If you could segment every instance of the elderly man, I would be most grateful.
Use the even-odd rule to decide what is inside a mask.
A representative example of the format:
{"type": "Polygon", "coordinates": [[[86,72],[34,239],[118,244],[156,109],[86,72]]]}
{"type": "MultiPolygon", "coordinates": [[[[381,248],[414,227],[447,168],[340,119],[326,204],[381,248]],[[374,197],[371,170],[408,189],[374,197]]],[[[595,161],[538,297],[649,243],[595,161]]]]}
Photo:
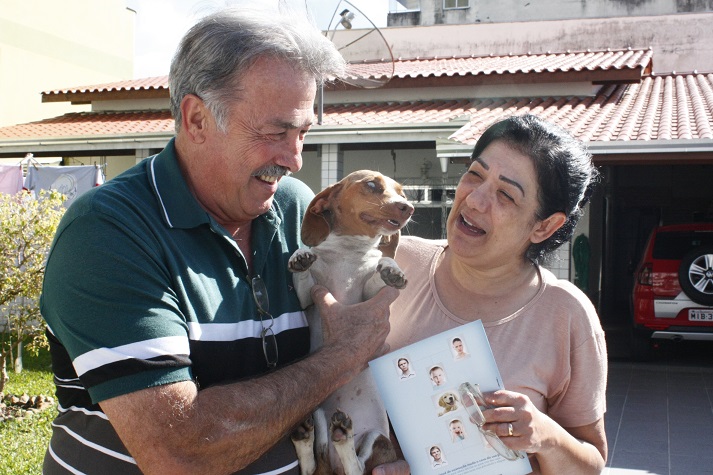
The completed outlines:
{"type": "Polygon", "coordinates": [[[44,474],[71,473],[130,474],[297,473],[296,457],[287,433],[330,393],[356,375],[381,348],[388,331],[388,308],[399,292],[388,287],[366,304],[342,307],[323,287],[312,290],[323,319],[326,341],[320,352],[309,355],[308,329],[287,269],[287,259],[298,246],[301,218],[312,195],[306,185],[284,175],[301,169],[303,141],[314,120],[314,100],[318,83],[343,71],[343,59],[316,28],[280,16],[243,12],[219,12],[203,19],[184,36],[170,70],[171,109],[176,123],[176,136],[163,151],[75,201],[59,227],[48,261],[41,308],[48,325],[60,410],[45,461],[44,474]]]}

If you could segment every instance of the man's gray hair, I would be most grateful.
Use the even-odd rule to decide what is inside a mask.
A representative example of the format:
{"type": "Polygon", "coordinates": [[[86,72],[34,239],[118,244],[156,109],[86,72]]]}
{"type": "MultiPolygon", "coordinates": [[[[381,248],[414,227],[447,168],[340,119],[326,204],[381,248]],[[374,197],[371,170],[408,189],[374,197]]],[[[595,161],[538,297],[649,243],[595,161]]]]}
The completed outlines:
{"type": "Polygon", "coordinates": [[[317,84],[343,75],[345,68],[344,60],[336,48],[304,15],[279,13],[275,11],[249,9],[242,7],[238,9],[226,9],[204,17],[188,31],[181,41],[172,61],[169,74],[170,108],[175,121],[175,130],[179,131],[182,118],[180,107],[182,99],[188,94],[193,94],[202,99],[215,118],[219,128],[225,132],[227,125],[227,110],[236,99],[242,77],[260,57],[271,57],[285,61],[292,66],[313,76],[317,84]]]}

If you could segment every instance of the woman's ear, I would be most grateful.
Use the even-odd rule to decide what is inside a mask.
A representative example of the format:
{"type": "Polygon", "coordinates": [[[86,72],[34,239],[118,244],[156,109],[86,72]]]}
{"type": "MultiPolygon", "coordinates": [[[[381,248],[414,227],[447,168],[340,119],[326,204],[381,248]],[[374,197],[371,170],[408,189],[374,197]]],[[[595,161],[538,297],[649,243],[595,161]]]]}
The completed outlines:
{"type": "Polygon", "coordinates": [[[557,230],[563,226],[566,221],[566,215],[562,212],[556,212],[543,220],[539,221],[534,228],[530,238],[530,241],[535,244],[539,243],[544,241],[554,234],[557,230]]]}

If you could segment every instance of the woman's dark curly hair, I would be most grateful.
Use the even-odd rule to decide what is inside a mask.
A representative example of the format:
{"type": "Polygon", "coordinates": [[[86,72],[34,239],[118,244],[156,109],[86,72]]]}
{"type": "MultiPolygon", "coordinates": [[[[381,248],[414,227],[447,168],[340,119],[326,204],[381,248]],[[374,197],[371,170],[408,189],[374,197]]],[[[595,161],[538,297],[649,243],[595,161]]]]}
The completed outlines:
{"type": "Polygon", "coordinates": [[[531,158],[535,169],[539,188],[539,208],[536,214],[537,219],[542,220],[556,212],[563,212],[567,218],[563,226],[545,241],[531,244],[526,252],[526,257],[537,263],[541,263],[555,250],[564,243],[570,240],[579,219],[583,213],[582,209],[589,200],[599,172],[593,166],[591,156],[584,143],[576,139],[563,128],[541,119],[534,115],[526,115],[509,117],[490,126],[479,139],[474,149],[471,160],[479,157],[485,148],[494,141],[502,141],[522,154],[531,158]]]}

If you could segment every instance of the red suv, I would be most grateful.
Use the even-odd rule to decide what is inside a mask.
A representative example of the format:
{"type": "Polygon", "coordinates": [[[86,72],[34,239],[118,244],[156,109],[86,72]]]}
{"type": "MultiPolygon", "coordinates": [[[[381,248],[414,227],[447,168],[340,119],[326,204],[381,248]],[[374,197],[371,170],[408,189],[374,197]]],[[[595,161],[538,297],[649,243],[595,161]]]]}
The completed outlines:
{"type": "Polygon", "coordinates": [[[713,340],[713,223],[693,223],[657,227],[652,232],[637,270],[633,293],[633,307],[634,335],[632,351],[635,359],[647,359],[650,355],[652,338],[676,340],[713,340]]]}

